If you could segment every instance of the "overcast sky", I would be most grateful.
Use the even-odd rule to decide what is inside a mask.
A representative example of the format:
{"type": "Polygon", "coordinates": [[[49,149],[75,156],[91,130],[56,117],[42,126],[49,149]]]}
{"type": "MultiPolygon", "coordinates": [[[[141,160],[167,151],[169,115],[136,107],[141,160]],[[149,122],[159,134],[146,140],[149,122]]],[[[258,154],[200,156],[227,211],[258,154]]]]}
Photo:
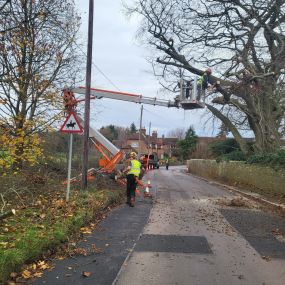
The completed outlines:
{"type": "MultiPolygon", "coordinates": [[[[137,19],[128,20],[123,12],[123,6],[121,0],[95,0],[94,19],[93,56],[93,63],[100,68],[115,85],[115,88],[93,65],[92,72],[92,87],[98,87],[117,91],[121,91],[139,94],[150,97],[164,97],[159,92],[160,86],[151,71],[151,67],[146,58],[149,54],[147,49],[139,45],[135,38],[135,36],[139,23],[137,19]]],[[[143,117],[143,126],[147,127],[151,121],[152,128],[157,130],[159,136],[166,134],[171,130],[177,128],[183,128],[187,129],[192,124],[199,136],[214,135],[212,124],[208,124],[206,129],[204,125],[205,120],[204,111],[187,111],[144,105],[145,111],[143,117]]],[[[129,126],[133,122],[139,127],[140,108],[139,104],[118,101],[114,100],[102,99],[92,103],[91,119],[92,126],[98,128],[107,125],[112,124],[125,127],[129,126]]],[[[82,17],[81,35],[83,42],[87,44],[88,0],[75,0],[76,6],[82,17]]],[[[85,66],[82,66],[82,71],[85,72],[85,66]]]]}

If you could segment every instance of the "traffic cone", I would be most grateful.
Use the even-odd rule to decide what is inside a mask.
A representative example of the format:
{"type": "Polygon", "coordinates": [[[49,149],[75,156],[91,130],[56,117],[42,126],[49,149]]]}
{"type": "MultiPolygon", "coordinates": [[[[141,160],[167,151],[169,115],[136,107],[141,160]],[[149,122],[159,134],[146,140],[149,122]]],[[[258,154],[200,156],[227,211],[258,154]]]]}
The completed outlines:
{"type": "Polygon", "coordinates": [[[135,192],[137,196],[141,196],[140,190],[137,188],[136,187],[135,192]]]}
{"type": "Polygon", "coordinates": [[[152,195],[150,193],[150,188],[152,187],[150,181],[151,180],[148,180],[146,188],[144,192],[144,197],[152,197],[152,195]]]}

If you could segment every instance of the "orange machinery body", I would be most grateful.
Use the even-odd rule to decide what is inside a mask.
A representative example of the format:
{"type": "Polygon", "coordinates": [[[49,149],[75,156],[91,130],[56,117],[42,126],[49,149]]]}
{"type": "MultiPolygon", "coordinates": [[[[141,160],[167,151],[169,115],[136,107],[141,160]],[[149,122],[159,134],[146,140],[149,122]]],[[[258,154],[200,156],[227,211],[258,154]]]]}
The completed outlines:
{"type": "Polygon", "coordinates": [[[100,172],[108,173],[112,173],[115,169],[117,165],[124,157],[124,153],[123,151],[119,151],[115,156],[111,155],[109,151],[101,144],[99,142],[95,142],[94,147],[102,154],[102,158],[99,160],[100,172]]]}

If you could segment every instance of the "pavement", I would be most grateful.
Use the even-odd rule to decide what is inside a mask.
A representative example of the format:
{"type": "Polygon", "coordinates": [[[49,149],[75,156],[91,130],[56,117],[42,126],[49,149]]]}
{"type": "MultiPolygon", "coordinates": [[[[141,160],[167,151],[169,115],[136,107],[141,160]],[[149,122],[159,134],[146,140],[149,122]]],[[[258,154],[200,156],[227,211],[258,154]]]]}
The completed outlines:
{"type": "Polygon", "coordinates": [[[185,173],[185,167],[170,167],[168,171],[163,168],[149,172],[146,179],[150,179],[153,186],[152,190],[155,197],[153,203],[148,199],[140,199],[134,208],[124,205],[112,211],[99,227],[87,240],[82,242],[82,246],[90,246],[93,242],[104,251],[90,256],[60,261],[56,261],[54,270],[45,274],[42,278],[32,284],[88,284],[133,285],[185,285],[229,285],[243,284],[258,285],[285,285],[285,218],[261,209],[256,202],[250,201],[239,207],[228,202],[239,197],[238,194],[228,191],[223,187],[209,183],[185,173]],[[89,278],[83,278],[80,273],[85,270],[93,273],[89,278]]]}

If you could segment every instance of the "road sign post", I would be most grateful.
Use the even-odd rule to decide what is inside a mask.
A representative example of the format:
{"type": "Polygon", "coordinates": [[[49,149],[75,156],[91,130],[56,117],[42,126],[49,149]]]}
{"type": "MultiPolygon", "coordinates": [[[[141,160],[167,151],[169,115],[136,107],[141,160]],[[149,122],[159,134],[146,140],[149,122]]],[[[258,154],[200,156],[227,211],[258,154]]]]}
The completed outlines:
{"type": "Polygon", "coordinates": [[[73,140],[73,135],[74,134],[70,133],[69,151],[68,166],[68,174],[67,187],[66,198],[66,202],[70,201],[69,200],[70,194],[70,186],[71,172],[72,156],[73,140]]]}
{"type": "Polygon", "coordinates": [[[82,133],[83,131],[83,129],[75,113],[71,111],[65,120],[65,121],[60,129],[61,132],[66,133],[82,133]]]}
{"type": "Polygon", "coordinates": [[[69,148],[68,165],[68,174],[67,183],[66,202],[70,201],[69,200],[70,194],[70,189],[71,171],[72,159],[73,139],[73,134],[76,133],[82,133],[83,131],[83,129],[81,125],[74,112],[70,112],[62,126],[60,130],[61,132],[70,134],[69,148]]]}

